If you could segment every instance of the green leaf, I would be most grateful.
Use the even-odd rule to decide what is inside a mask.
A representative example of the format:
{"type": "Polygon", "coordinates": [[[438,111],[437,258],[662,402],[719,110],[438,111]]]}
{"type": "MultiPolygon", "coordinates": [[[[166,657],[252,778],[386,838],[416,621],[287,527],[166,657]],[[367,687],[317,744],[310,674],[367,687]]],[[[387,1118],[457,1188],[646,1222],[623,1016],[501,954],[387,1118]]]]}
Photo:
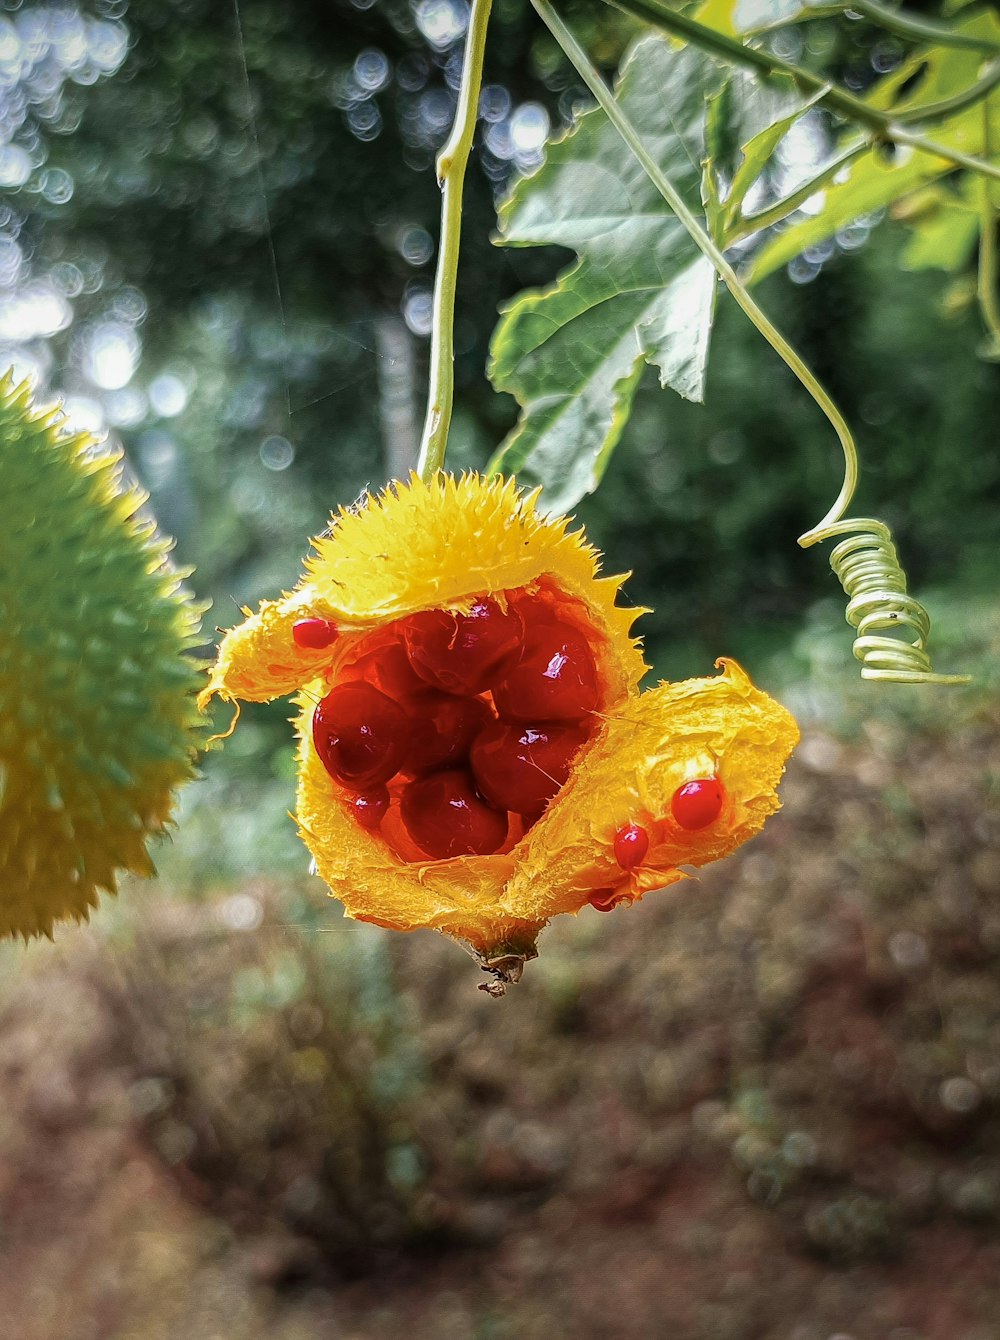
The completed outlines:
{"type": "MultiPolygon", "coordinates": [[[[817,211],[772,236],[755,256],[748,276],[753,283],[772,272],[809,247],[818,244],[859,217],[890,206],[940,178],[957,170],[951,162],[928,152],[903,147],[888,160],[880,150],[874,150],[844,171],[843,179],[820,194],[817,211]]],[[[962,49],[939,47],[918,55],[880,83],[869,100],[871,105],[892,113],[914,110],[951,96],[975,82],[982,64],[982,55],[962,49]],[[921,70],[920,82],[902,88],[921,70]]],[[[976,157],[986,153],[982,107],[977,103],[933,128],[932,138],[940,144],[976,157]]],[[[1000,22],[994,15],[982,13],[957,26],[957,30],[1000,41],[1000,22]]],[[[994,143],[1000,136],[1000,100],[992,111],[994,143]]]]}
{"type": "Polygon", "coordinates": [[[965,266],[978,234],[981,220],[976,184],[966,180],[964,189],[959,195],[937,184],[913,196],[895,216],[912,228],[912,236],[901,257],[900,264],[906,270],[939,268],[949,272],[957,272],[965,266]]]}
{"type": "MultiPolygon", "coordinates": [[[[585,113],[570,133],[549,143],[543,165],[518,183],[500,211],[501,241],[509,245],[557,244],[576,250],[580,259],[547,290],[523,292],[504,310],[492,341],[490,375],[497,389],[513,393],[523,408],[518,424],[497,453],[492,467],[544,486],[545,505],[563,511],[596,486],[624,427],[644,361],[658,368],[661,382],[688,399],[702,399],[716,284],[713,268],[695,247],[599,109],[585,113]]],[[[706,98],[716,93],[725,77],[710,59],[689,48],[676,50],[657,36],[638,40],[624,59],[617,94],[654,156],[693,210],[699,209],[706,98]]]]}
{"type": "MultiPolygon", "coordinates": [[[[916,111],[925,106],[958,94],[973,84],[980,75],[985,58],[981,52],[941,45],[915,51],[891,73],[878,82],[867,100],[872,107],[897,114],[916,111]]],[[[954,25],[954,32],[996,43],[1000,40],[1000,20],[995,14],[983,12],[954,25]]]]}
{"type": "Polygon", "coordinates": [[[691,17],[702,25],[731,36],[740,36],[764,31],[797,21],[840,12],[844,6],[838,3],[828,3],[823,0],[704,0],[691,17]]]}
{"type": "Polygon", "coordinates": [[[777,146],[798,119],[816,104],[823,94],[804,95],[790,80],[771,80],[766,83],[746,72],[738,71],[710,103],[707,121],[708,157],[706,164],[706,184],[703,193],[710,229],[715,240],[724,247],[728,245],[739,224],[747,195],[773,158],[777,146]]]}

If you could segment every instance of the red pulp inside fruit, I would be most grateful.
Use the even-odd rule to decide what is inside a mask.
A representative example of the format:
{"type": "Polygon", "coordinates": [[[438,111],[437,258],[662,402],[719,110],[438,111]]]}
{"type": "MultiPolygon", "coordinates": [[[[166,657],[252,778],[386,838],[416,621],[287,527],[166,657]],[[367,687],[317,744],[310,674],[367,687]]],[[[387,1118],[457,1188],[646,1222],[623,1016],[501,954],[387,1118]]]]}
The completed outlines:
{"type": "Polygon", "coordinates": [[[492,854],[503,845],[508,829],[508,814],[488,806],[476,791],[471,776],[464,770],[452,768],[411,782],[402,791],[401,810],[403,822],[410,835],[422,850],[435,859],[445,859],[459,856],[492,854]]]}
{"type": "Polygon", "coordinates": [[[443,767],[462,764],[467,760],[475,738],[495,721],[492,709],[484,699],[477,697],[460,697],[426,689],[424,693],[412,699],[406,704],[411,723],[411,740],[404,770],[419,776],[443,767]]]}
{"type": "MultiPolygon", "coordinates": [[[[402,618],[357,641],[353,658],[335,662],[334,683],[313,714],[313,741],[325,769],[344,792],[343,800],[361,827],[381,835],[403,860],[418,860],[417,849],[433,860],[506,851],[535,822],[569,777],[574,756],[585,744],[598,724],[591,714],[602,705],[596,658],[586,634],[580,631],[581,606],[575,605],[575,623],[566,617],[571,600],[547,588],[544,592],[513,591],[498,599],[483,595],[465,611],[429,610],[402,618]]],[[[299,634],[295,624],[294,637],[321,638],[320,629],[299,634]]]]}
{"type": "Polygon", "coordinates": [[[671,811],[675,820],[680,827],[690,831],[696,831],[709,826],[719,818],[725,801],[725,791],[720,779],[714,776],[710,778],[692,780],[684,784],[674,792],[671,802],[671,811]]]}
{"type": "Polygon", "coordinates": [[[405,758],[410,732],[409,718],[400,706],[371,685],[357,682],[338,685],[324,697],[314,712],[312,734],[317,753],[331,776],[356,791],[366,792],[388,781],[399,769],[405,758]]]}
{"type": "Polygon", "coordinates": [[[599,912],[611,912],[621,903],[628,900],[628,895],[616,889],[605,888],[592,893],[588,900],[591,906],[599,912]]]}
{"type": "Polygon", "coordinates": [[[378,829],[388,809],[390,801],[388,790],[384,785],[371,791],[350,796],[348,803],[352,813],[361,827],[368,831],[374,831],[378,829]]]}
{"type": "Polygon", "coordinates": [[[472,769],[479,791],[493,806],[525,815],[537,815],[567,780],[572,759],[587,738],[586,732],[578,726],[543,725],[523,726],[497,721],[479,733],[471,752],[472,769]]]}
{"type": "Polygon", "coordinates": [[[408,700],[420,697],[427,692],[428,684],[416,672],[410,662],[401,638],[395,637],[367,653],[344,668],[340,677],[345,680],[358,680],[373,684],[389,697],[404,705],[408,700]]]}
{"type": "Polygon", "coordinates": [[[522,628],[520,617],[512,610],[505,611],[490,597],[479,597],[467,613],[432,610],[416,614],[406,621],[404,632],[406,649],[414,670],[431,686],[452,694],[477,695],[489,689],[517,659],[521,649],[522,628]]]}
{"type": "Polygon", "coordinates": [[[598,706],[599,692],[595,659],[585,637],[575,628],[560,622],[540,623],[525,633],[523,652],[518,663],[494,690],[494,701],[500,718],[513,722],[576,721],[593,711],[598,706]]]}

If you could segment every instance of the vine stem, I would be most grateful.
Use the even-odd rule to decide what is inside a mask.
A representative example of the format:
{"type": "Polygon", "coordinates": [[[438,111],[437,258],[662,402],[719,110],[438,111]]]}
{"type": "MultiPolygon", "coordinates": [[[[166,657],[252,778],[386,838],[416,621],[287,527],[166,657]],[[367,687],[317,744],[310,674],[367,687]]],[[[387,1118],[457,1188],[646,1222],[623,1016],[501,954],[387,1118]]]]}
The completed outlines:
{"type": "Polygon", "coordinates": [[[957,166],[964,167],[983,176],[1000,180],[1000,167],[977,157],[968,155],[920,135],[909,131],[898,125],[890,125],[886,135],[896,143],[907,145],[957,166]]]}
{"type": "Polygon", "coordinates": [[[442,193],[442,214],[433,301],[428,399],[417,468],[420,478],[427,481],[443,466],[452,415],[454,392],[454,317],[461,230],[463,189],[477,121],[486,35],[492,0],[472,0],[458,102],[451,132],[437,159],[437,174],[442,193]]]}
{"type": "MultiPolygon", "coordinates": [[[[992,339],[994,356],[1000,352],[1000,300],[998,296],[997,212],[990,183],[984,180],[981,184],[981,203],[980,245],[977,284],[979,305],[985,323],[992,339]]],[[[991,148],[988,98],[983,104],[983,120],[984,148],[988,154],[991,148]]]]}
{"type": "MultiPolygon", "coordinates": [[[[980,78],[959,93],[932,103],[927,103],[896,112],[895,123],[901,125],[916,122],[926,123],[949,118],[957,112],[982,100],[1000,83],[1000,58],[989,62],[980,78]]],[[[990,151],[984,150],[988,159],[990,151]]]]}
{"type": "MultiPolygon", "coordinates": [[[[829,108],[842,118],[868,127],[877,139],[905,145],[989,177],[1000,179],[1000,166],[964,153],[907,129],[911,113],[906,113],[906,125],[812,72],[765,51],[736,41],[673,10],[662,0],[606,0],[613,6],[675,36],[679,37],[729,63],[751,68],[764,77],[784,76],[807,92],[817,94],[817,102],[829,108]]],[[[948,114],[965,104],[966,94],[962,93],[929,109],[934,114],[943,106],[948,114]]],[[[993,73],[989,73],[968,92],[978,97],[993,86],[993,73]]]]}
{"type": "Polygon", "coordinates": [[[992,54],[1000,54],[1000,45],[988,39],[974,37],[957,31],[945,24],[885,4],[878,0],[851,0],[850,8],[884,29],[908,40],[940,45],[992,54]]]}
{"type": "Polygon", "coordinates": [[[743,240],[752,234],[782,220],[820,190],[824,189],[838,172],[847,167],[871,148],[870,140],[863,139],[848,146],[826,164],[818,174],[769,206],[756,212],[741,216],[742,226],[722,239],[729,245],[743,240]]]}
{"type": "Polygon", "coordinates": [[[747,317],[791,370],[816,402],[834,428],[843,449],[845,470],[842,488],[830,510],[816,526],[799,537],[798,543],[806,548],[826,537],[824,532],[844,515],[856,488],[858,472],[858,456],[852,433],[842,413],[802,358],[755,301],[721,251],[698,221],[645,147],[638,133],[584,50],[547,0],[531,0],[534,8],[653,184],[701,252],[711,263],[747,317]]]}
{"type": "Polygon", "coordinates": [[[946,23],[938,22],[883,3],[879,0],[852,0],[845,6],[844,0],[824,5],[810,0],[807,9],[793,12],[770,22],[756,24],[748,31],[750,36],[756,37],[798,24],[807,19],[843,17],[845,7],[877,26],[909,41],[975,51],[988,55],[1000,54],[1000,44],[987,38],[981,38],[959,32],[946,23]]]}

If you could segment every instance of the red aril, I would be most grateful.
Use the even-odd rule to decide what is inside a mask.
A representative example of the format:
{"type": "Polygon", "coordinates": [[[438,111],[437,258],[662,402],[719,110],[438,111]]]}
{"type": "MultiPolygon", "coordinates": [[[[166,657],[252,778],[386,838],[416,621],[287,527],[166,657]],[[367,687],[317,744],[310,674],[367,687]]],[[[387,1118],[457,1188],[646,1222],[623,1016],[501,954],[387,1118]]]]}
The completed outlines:
{"type": "Polygon", "coordinates": [[[409,661],[401,637],[392,636],[341,670],[340,677],[344,680],[361,680],[375,686],[390,697],[401,703],[427,692],[427,683],[417,675],[409,661]]]}
{"type": "Polygon", "coordinates": [[[540,593],[527,594],[523,591],[514,593],[512,600],[525,628],[529,629],[542,624],[560,622],[560,603],[545,599],[540,593]]]}
{"type": "Polygon", "coordinates": [[[371,685],[360,682],[348,682],[334,687],[321,701],[313,715],[312,735],[317,752],[326,769],[335,780],[358,792],[368,792],[389,780],[399,769],[405,757],[409,741],[410,725],[408,717],[399,705],[371,685]]]}
{"type": "Polygon", "coordinates": [[[475,697],[459,697],[425,688],[423,693],[407,701],[406,706],[411,722],[410,746],[404,767],[405,771],[421,775],[443,767],[465,764],[474,741],[481,731],[496,720],[487,700],[475,697]]]}
{"type": "Polygon", "coordinates": [[[306,618],[293,622],[292,631],[293,640],[297,646],[303,649],[315,650],[327,648],[335,642],[338,636],[338,630],[331,621],[320,618],[306,618]]]}
{"type": "Polygon", "coordinates": [[[370,791],[350,796],[348,800],[349,809],[360,826],[368,831],[374,831],[378,829],[389,807],[389,796],[387,788],[383,785],[370,791]]]}
{"type": "Polygon", "coordinates": [[[508,829],[508,815],[488,806],[475,790],[471,776],[464,770],[454,769],[436,773],[409,783],[402,792],[401,814],[406,830],[419,847],[435,860],[462,856],[493,854],[504,844],[508,829]]]}
{"type": "Polygon", "coordinates": [[[596,663],[586,639],[580,632],[566,624],[554,622],[537,625],[526,630],[520,662],[495,689],[493,695],[498,714],[506,720],[518,722],[561,721],[578,720],[598,706],[599,696],[596,663]]]}
{"type": "Polygon", "coordinates": [[[430,685],[445,692],[464,695],[477,695],[487,690],[515,663],[521,647],[522,627],[518,615],[511,610],[505,611],[491,598],[484,596],[474,601],[467,614],[432,609],[409,617],[404,624],[404,635],[408,654],[414,670],[430,685]]]}
{"type": "Polygon", "coordinates": [[[714,776],[709,778],[692,780],[684,784],[674,792],[671,802],[671,811],[675,820],[680,827],[690,831],[700,830],[714,823],[721,813],[725,800],[725,791],[720,779],[714,776]]]}
{"type": "Polygon", "coordinates": [[[633,822],[631,822],[618,828],[615,834],[613,845],[615,859],[620,867],[625,870],[632,870],[639,866],[645,858],[649,847],[649,836],[646,830],[633,822]]]}
{"type": "Polygon", "coordinates": [[[472,747],[471,764],[478,788],[487,801],[498,808],[536,817],[567,779],[572,759],[587,738],[587,732],[578,726],[542,725],[519,725],[496,721],[481,732],[472,747]]]}

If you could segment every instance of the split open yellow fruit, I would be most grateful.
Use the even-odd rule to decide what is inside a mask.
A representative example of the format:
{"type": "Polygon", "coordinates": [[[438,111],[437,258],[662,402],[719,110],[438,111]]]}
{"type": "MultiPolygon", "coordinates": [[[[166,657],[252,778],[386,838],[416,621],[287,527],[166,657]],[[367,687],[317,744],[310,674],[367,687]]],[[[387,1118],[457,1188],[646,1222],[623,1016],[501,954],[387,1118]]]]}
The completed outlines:
{"type": "MultiPolygon", "coordinates": [[[[631,627],[639,611],[616,604],[621,577],[600,577],[598,555],[567,519],[545,517],[513,482],[447,474],[425,482],[414,476],[334,517],[328,534],[316,540],[300,585],[226,634],[201,702],[215,696],[264,702],[280,695],[298,695],[300,752],[297,822],[319,872],[350,916],[401,930],[430,926],[470,944],[486,963],[520,960],[531,955],[539,929],[556,914],[633,900],[684,877],[680,867],[698,866],[727,854],[757,831],[779,804],[774,791],[799,733],[789,713],[751,683],[734,661],[720,661],[721,674],[639,692],[645,665],[631,627]],[[389,685],[378,658],[409,655],[409,673],[432,674],[415,650],[415,620],[442,610],[453,628],[456,647],[484,607],[524,629],[521,656],[468,682],[494,734],[526,723],[533,709],[553,715],[534,689],[545,688],[570,657],[584,663],[573,711],[583,740],[540,808],[505,811],[491,850],[436,858],[414,824],[415,788],[426,784],[401,744],[384,768],[353,789],[347,765],[316,729],[317,705],[347,684],[368,678],[415,720],[412,702],[389,685]],[[697,779],[713,779],[714,811],[672,804],[677,792],[697,779]],[[642,830],[641,859],[616,839],[628,824],[642,830]],[[542,705],[521,711],[518,694],[542,705]]],[[[464,807],[486,802],[473,790],[481,781],[474,744],[471,763],[462,751],[446,765],[478,800],[445,798],[460,825],[464,807]]],[[[439,682],[427,682],[427,694],[441,697],[439,682]]]]}

